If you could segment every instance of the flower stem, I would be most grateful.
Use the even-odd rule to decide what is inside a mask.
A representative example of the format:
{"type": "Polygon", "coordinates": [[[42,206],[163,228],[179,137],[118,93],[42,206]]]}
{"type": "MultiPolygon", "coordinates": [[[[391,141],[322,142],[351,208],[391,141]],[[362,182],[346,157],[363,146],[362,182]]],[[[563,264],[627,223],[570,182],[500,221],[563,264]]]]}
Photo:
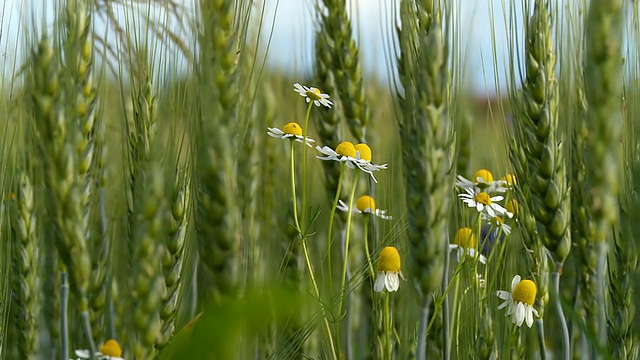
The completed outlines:
{"type": "Polygon", "coordinates": [[[80,313],[84,331],[89,343],[90,354],[92,354],[91,359],[94,359],[98,349],[97,348],[95,343],[93,339],[92,329],[88,310],[85,310],[80,313]]]}
{"type": "Polygon", "coordinates": [[[61,331],[61,358],[64,360],[68,359],[69,349],[69,338],[68,315],[69,285],[67,281],[67,272],[62,272],[60,276],[61,282],[60,321],[61,331]]]}
{"type": "Polygon", "coordinates": [[[330,215],[329,220],[327,238],[327,254],[328,276],[329,288],[331,292],[333,288],[332,275],[332,267],[331,256],[333,224],[338,203],[341,192],[342,185],[345,169],[345,163],[342,163],[336,193],[330,215]]]}
{"type": "MultiPolygon", "coordinates": [[[[317,299],[320,300],[320,292],[315,277],[306,244],[306,235],[300,225],[300,221],[298,220],[295,178],[294,144],[292,139],[291,144],[291,150],[290,154],[291,160],[291,177],[294,223],[300,237],[306,265],[308,270],[311,282],[317,299]]],[[[334,359],[338,359],[337,357],[330,326],[326,314],[326,309],[323,308],[323,313],[324,323],[332,353],[334,359]]],[[[306,134],[305,136],[303,148],[306,148],[306,134]]],[[[305,172],[303,168],[303,179],[305,172]]],[[[303,188],[303,197],[305,192],[303,188]]]]}
{"type": "Polygon", "coordinates": [[[303,130],[303,139],[302,162],[302,189],[301,212],[301,225],[305,226],[306,202],[306,197],[307,183],[306,174],[307,176],[306,161],[307,140],[309,117],[310,119],[310,112],[314,101],[310,101],[308,105],[305,117],[304,125],[303,130]]]}
{"type": "MultiPolygon", "coordinates": [[[[307,248],[306,243],[306,238],[303,236],[301,243],[302,243],[302,247],[305,258],[305,260],[311,281],[316,297],[320,300],[320,294],[315,277],[310,259],[307,248]]],[[[323,308],[323,314],[325,329],[327,333],[328,338],[332,354],[332,358],[337,360],[338,358],[336,354],[336,347],[335,347],[331,330],[326,314],[326,309],[323,308]]]]}
{"type": "Polygon", "coordinates": [[[392,359],[392,329],[390,309],[390,293],[387,291],[385,291],[385,298],[383,315],[384,317],[384,333],[385,331],[384,338],[384,359],[392,359]]]}
{"type": "Polygon", "coordinates": [[[560,261],[556,263],[555,271],[551,273],[552,281],[552,288],[554,300],[555,305],[559,321],[561,326],[563,355],[562,358],[564,360],[569,360],[571,355],[571,344],[570,344],[568,328],[564,313],[561,304],[560,294],[559,290],[560,276],[562,272],[563,265],[560,261]]]}
{"type": "Polygon", "coordinates": [[[292,194],[292,204],[293,208],[294,224],[296,229],[300,235],[302,235],[302,231],[299,220],[298,221],[297,204],[296,190],[295,181],[295,164],[294,149],[294,145],[293,140],[291,140],[290,159],[291,180],[292,194]]]}
{"type": "Polygon", "coordinates": [[[450,360],[450,351],[451,347],[449,334],[450,324],[450,313],[447,288],[449,283],[449,277],[448,279],[450,262],[449,239],[448,232],[445,231],[445,235],[447,240],[445,244],[445,250],[444,254],[445,258],[442,285],[442,290],[445,296],[442,307],[443,315],[443,332],[442,330],[444,349],[444,353],[443,360],[450,360]]]}
{"type": "Polygon", "coordinates": [[[418,338],[416,350],[416,360],[426,360],[427,338],[427,325],[429,317],[429,312],[431,301],[431,296],[424,293],[420,310],[419,326],[418,331],[418,338]]]}
{"type": "Polygon", "coordinates": [[[374,269],[369,246],[368,236],[369,218],[370,218],[369,214],[365,213],[363,213],[364,217],[364,232],[363,236],[365,249],[365,253],[371,279],[375,279],[375,271],[374,269]]]}
{"type": "Polygon", "coordinates": [[[537,324],[537,329],[538,339],[540,350],[540,360],[546,360],[546,349],[544,331],[544,321],[543,319],[540,319],[536,320],[537,324]]]}
{"type": "Polygon", "coordinates": [[[349,197],[348,212],[347,217],[346,232],[344,248],[344,253],[340,291],[343,292],[339,304],[338,312],[339,316],[341,315],[344,301],[344,294],[347,275],[348,260],[349,250],[349,244],[352,220],[352,212],[354,199],[359,177],[359,172],[355,172],[355,177],[351,191],[349,197]]]}

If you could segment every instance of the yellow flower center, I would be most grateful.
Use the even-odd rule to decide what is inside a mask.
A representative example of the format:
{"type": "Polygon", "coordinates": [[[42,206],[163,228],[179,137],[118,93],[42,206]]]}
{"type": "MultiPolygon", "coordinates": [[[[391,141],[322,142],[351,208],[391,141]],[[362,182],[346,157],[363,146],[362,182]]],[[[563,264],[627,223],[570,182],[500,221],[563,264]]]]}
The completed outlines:
{"type": "Polygon", "coordinates": [[[360,155],[361,160],[362,159],[370,162],[372,158],[372,153],[370,147],[366,144],[362,143],[354,146],[357,152],[358,151],[360,155]]]}
{"type": "Polygon", "coordinates": [[[321,92],[319,89],[312,87],[307,91],[306,90],[306,95],[313,100],[320,100],[321,98],[320,96],[321,92]]]}
{"type": "Polygon", "coordinates": [[[477,181],[477,178],[480,177],[486,182],[493,182],[494,180],[492,173],[489,170],[485,169],[479,169],[474,175],[473,182],[477,181]]]}
{"type": "Polygon", "coordinates": [[[492,202],[490,196],[485,192],[481,192],[476,195],[475,196],[474,198],[476,201],[485,205],[490,205],[492,202]]]}
{"type": "Polygon", "coordinates": [[[501,178],[501,180],[506,181],[509,186],[513,186],[517,184],[516,178],[514,174],[508,173],[510,174],[508,174],[501,178]]]}
{"type": "Polygon", "coordinates": [[[356,201],[356,208],[361,211],[363,212],[368,209],[373,212],[376,208],[374,199],[371,196],[365,195],[359,197],[356,201]]]}
{"type": "Polygon", "coordinates": [[[530,280],[523,280],[518,283],[512,293],[512,297],[515,302],[521,302],[529,305],[533,305],[536,297],[537,288],[534,282],[530,280]]]}
{"type": "Polygon", "coordinates": [[[476,240],[471,228],[467,227],[461,227],[457,232],[454,238],[453,243],[461,247],[468,248],[474,248],[476,240]]]}
{"type": "Polygon", "coordinates": [[[295,122],[290,122],[285,125],[282,129],[284,133],[293,135],[302,136],[302,129],[300,125],[295,122]]]}
{"type": "Polygon", "coordinates": [[[400,259],[399,253],[395,247],[390,247],[390,246],[382,249],[377,265],[378,271],[387,272],[399,272],[401,264],[400,259]]]}
{"type": "Polygon", "coordinates": [[[337,146],[335,151],[340,155],[355,158],[356,156],[356,150],[354,146],[351,142],[346,141],[341,143],[337,146]]]}
{"type": "Polygon", "coordinates": [[[510,213],[517,214],[519,207],[518,201],[515,199],[510,200],[512,201],[507,202],[507,203],[505,206],[506,210],[510,212],[510,213]]]}
{"type": "Polygon", "coordinates": [[[111,339],[107,341],[100,347],[99,352],[103,354],[104,355],[112,357],[121,357],[122,355],[122,350],[120,346],[116,340],[111,339]]]}
{"type": "Polygon", "coordinates": [[[491,218],[490,222],[491,222],[493,226],[498,227],[502,226],[503,222],[502,218],[497,216],[492,218],[491,218]]]}

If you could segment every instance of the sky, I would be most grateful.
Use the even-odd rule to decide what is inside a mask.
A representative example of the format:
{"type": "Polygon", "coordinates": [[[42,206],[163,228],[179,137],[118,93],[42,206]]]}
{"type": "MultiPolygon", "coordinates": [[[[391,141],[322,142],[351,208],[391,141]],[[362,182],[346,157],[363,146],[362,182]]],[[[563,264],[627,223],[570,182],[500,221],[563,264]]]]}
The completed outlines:
{"type": "MultiPolygon", "coordinates": [[[[266,61],[269,68],[283,70],[299,76],[310,72],[313,55],[313,35],[318,27],[313,16],[313,0],[264,0],[254,2],[264,4],[264,17],[261,27],[258,21],[252,23],[252,30],[256,33],[259,28],[263,49],[271,34],[266,61]]],[[[460,27],[459,47],[465,51],[467,64],[465,79],[473,92],[479,94],[494,94],[496,90],[494,76],[492,32],[489,13],[493,12],[496,35],[496,53],[500,66],[505,60],[505,35],[501,0],[452,0],[460,17],[456,22],[460,27]]],[[[372,78],[382,81],[387,81],[387,61],[392,19],[398,0],[348,0],[355,38],[358,43],[362,59],[362,66],[365,79],[372,78]]],[[[38,19],[37,24],[42,18],[50,26],[53,21],[53,0],[5,0],[0,10],[0,66],[6,74],[12,72],[21,56],[21,47],[20,42],[24,35],[22,23],[34,23],[25,19],[38,19]]],[[[262,8],[256,4],[253,9],[255,18],[258,19],[262,8]]],[[[104,25],[96,21],[96,32],[104,33],[104,25]]],[[[186,8],[193,8],[192,0],[183,0],[186,8]]],[[[162,16],[162,12],[158,11],[158,16],[162,16]]]]}

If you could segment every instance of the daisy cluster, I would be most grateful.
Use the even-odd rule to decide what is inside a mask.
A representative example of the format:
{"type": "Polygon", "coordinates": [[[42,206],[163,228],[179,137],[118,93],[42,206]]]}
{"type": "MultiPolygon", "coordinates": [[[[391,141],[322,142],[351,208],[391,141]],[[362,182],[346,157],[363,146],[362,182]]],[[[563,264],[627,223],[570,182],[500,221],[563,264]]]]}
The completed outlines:
{"type": "Polygon", "coordinates": [[[496,241],[503,241],[511,232],[511,226],[507,224],[508,219],[513,219],[517,210],[517,202],[512,194],[513,186],[517,183],[514,175],[508,174],[499,180],[494,180],[493,174],[489,170],[481,169],[474,174],[473,181],[459,175],[455,184],[459,192],[458,196],[467,207],[475,210],[480,218],[482,232],[476,235],[469,227],[463,227],[459,229],[453,241],[450,245],[450,249],[456,252],[459,260],[463,255],[478,259],[479,263],[486,263],[485,254],[491,250],[496,241]],[[480,238],[480,242],[475,241],[480,238]]]}
{"type": "MultiPolygon", "coordinates": [[[[496,242],[504,240],[511,232],[511,227],[505,222],[517,216],[518,208],[518,203],[514,196],[512,191],[517,182],[514,175],[508,174],[499,180],[494,180],[492,173],[488,170],[482,169],[475,173],[472,180],[467,179],[459,175],[455,186],[460,190],[458,196],[467,207],[475,210],[478,214],[482,231],[478,235],[469,227],[463,227],[458,230],[449,248],[457,252],[459,262],[462,256],[466,256],[476,259],[484,265],[487,261],[486,255],[490,252],[496,242]]],[[[533,324],[534,315],[539,316],[537,310],[533,307],[537,291],[536,284],[531,280],[522,280],[520,275],[515,275],[512,280],[510,291],[497,291],[496,294],[503,302],[499,305],[498,310],[507,309],[506,316],[509,316],[515,325],[520,326],[524,323],[530,328],[533,324]]]]}
{"type": "MultiPolygon", "coordinates": [[[[315,158],[325,161],[333,161],[343,164],[346,168],[367,173],[376,184],[377,182],[373,172],[387,169],[387,164],[373,164],[372,159],[372,150],[369,145],[362,143],[355,144],[349,141],[343,141],[334,148],[330,146],[314,146],[319,154],[315,158]]],[[[399,280],[402,276],[400,269],[400,256],[398,250],[394,247],[385,247],[380,253],[377,265],[378,276],[373,289],[378,292],[386,291],[393,292],[399,289],[399,280]]],[[[281,128],[269,127],[267,133],[271,137],[288,140],[292,143],[298,142],[312,148],[317,141],[307,136],[303,128],[297,122],[289,122],[281,128]]],[[[351,208],[343,201],[339,199],[336,209],[345,212],[360,214],[364,216],[373,215],[381,219],[388,220],[392,218],[385,210],[376,208],[375,200],[370,195],[363,195],[356,200],[355,207],[351,208]]],[[[304,98],[309,105],[310,111],[312,104],[318,107],[332,108],[333,104],[328,94],[324,94],[317,87],[311,87],[295,83],[294,91],[304,98]]]]}

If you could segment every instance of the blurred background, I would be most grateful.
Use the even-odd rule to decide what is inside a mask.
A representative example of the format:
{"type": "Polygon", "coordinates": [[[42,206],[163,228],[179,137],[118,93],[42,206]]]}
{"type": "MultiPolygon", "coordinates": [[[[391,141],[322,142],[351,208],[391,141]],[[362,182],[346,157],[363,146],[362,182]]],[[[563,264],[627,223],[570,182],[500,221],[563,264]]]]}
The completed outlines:
{"type": "MultiPolygon", "coordinates": [[[[313,35],[318,24],[313,18],[315,1],[305,0],[267,0],[254,2],[251,27],[259,47],[263,52],[267,68],[281,71],[293,77],[310,74],[313,58],[313,35]]],[[[461,56],[466,62],[468,75],[465,79],[470,92],[479,97],[495,97],[498,88],[504,91],[506,82],[502,70],[507,58],[507,42],[505,22],[505,8],[501,1],[483,0],[455,2],[456,22],[461,31],[460,43],[461,56]],[[494,63],[499,70],[496,75],[494,63]]],[[[393,30],[393,14],[399,4],[398,0],[348,0],[353,21],[354,35],[359,46],[364,76],[367,81],[378,81],[384,84],[388,82],[389,55],[387,43],[393,30]]],[[[50,28],[54,20],[54,0],[5,0],[0,12],[0,59],[5,63],[1,67],[6,75],[11,73],[23,55],[25,32],[20,28],[26,24],[46,23],[50,28]]],[[[151,10],[150,17],[167,22],[172,29],[186,41],[190,39],[178,20],[167,15],[165,10],[158,6],[151,10]]],[[[104,18],[94,22],[98,34],[107,33],[108,42],[115,42],[113,34],[104,18]]],[[[126,16],[137,16],[115,3],[114,16],[123,22],[126,16]]],[[[193,12],[194,1],[183,0],[179,1],[187,12],[193,12]]],[[[145,5],[145,1],[132,0],[125,3],[145,5]]],[[[146,6],[140,6],[144,14],[146,6]]],[[[99,0],[96,4],[107,3],[99,0]]]]}

